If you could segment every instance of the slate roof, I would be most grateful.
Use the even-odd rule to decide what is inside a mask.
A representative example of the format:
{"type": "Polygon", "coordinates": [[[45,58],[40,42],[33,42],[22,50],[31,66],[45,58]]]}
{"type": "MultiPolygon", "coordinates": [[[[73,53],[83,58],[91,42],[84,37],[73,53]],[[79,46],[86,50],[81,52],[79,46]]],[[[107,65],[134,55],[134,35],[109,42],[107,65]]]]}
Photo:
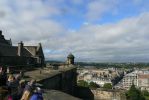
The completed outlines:
{"type": "Polygon", "coordinates": [[[36,56],[37,48],[37,46],[24,46],[25,50],[27,50],[32,56],[36,56]]]}
{"type": "Polygon", "coordinates": [[[67,57],[68,58],[74,58],[74,56],[71,52],[67,57]]]}
{"type": "Polygon", "coordinates": [[[17,56],[17,47],[7,46],[0,45],[0,55],[3,56],[17,56]]]}
{"type": "MultiPolygon", "coordinates": [[[[16,46],[12,46],[0,45],[0,56],[18,56],[18,47],[16,46]]],[[[26,57],[36,56],[38,52],[39,53],[42,55],[42,52],[40,52],[37,50],[37,46],[24,46],[23,51],[23,56],[26,57]]]]}
{"type": "MultiPolygon", "coordinates": [[[[4,35],[2,35],[2,31],[0,29],[0,56],[18,56],[18,46],[12,46],[11,38],[10,40],[6,40],[4,37],[4,35]]],[[[40,42],[38,46],[23,46],[23,51],[22,56],[27,57],[28,57],[43,56],[44,58],[44,56],[43,52],[42,47],[40,42]]]]}
{"type": "Polygon", "coordinates": [[[149,79],[149,74],[139,74],[138,77],[140,79],[149,79]]]}

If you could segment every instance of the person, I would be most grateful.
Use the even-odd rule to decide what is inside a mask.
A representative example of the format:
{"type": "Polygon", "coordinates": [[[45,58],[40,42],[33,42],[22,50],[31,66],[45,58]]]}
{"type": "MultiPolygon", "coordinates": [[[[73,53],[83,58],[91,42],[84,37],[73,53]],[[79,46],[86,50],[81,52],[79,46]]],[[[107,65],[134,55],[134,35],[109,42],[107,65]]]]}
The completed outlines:
{"type": "Polygon", "coordinates": [[[7,85],[9,88],[13,87],[14,81],[15,81],[15,77],[11,74],[8,76],[7,85]]]}
{"type": "Polygon", "coordinates": [[[12,96],[8,96],[8,100],[13,100],[13,97],[12,96]]]}
{"type": "Polygon", "coordinates": [[[20,84],[19,83],[19,82],[21,79],[21,78],[20,74],[17,74],[15,78],[16,83],[20,84]]]}
{"type": "Polygon", "coordinates": [[[2,73],[3,69],[4,68],[0,67],[0,75],[2,73]]]}
{"type": "Polygon", "coordinates": [[[1,88],[0,86],[0,100],[7,100],[8,96],[9,96],[9,92],[7,88],[7,87],[2,86],[1,88]]]}
{"type": "Polygon", "coordinates": [[[24,92],[22,96],[21,100],[29,100],[35,87],[35,85],[36,81],[34,80],[32,80],[29,82],[28,83],[25,87],[24,92]]]}
{"type": "Polygon", "coordinates": [[[17,99],[20,100],[23,94],[25,86],[25,82],[26,84],[25,80],[20,80],[19,83],[17,94],[17,99]]]}
{"type": "Polygon", "coordinates": [[[7,76],[5,68],[1,67],[0,68],[0,86],[5,86],[6,85],[7,77],[7,76]]]}
{"type": "Polygon", "coordinates": [[[17,100],[17,90],[18,92],[17,88],[19,84],[18,82],[12,74],[10,74],[8,78],[7,85],[10,90],[10,93],[13,99],[13,100],[17,100]]]}
{"type": "Polygon", "coordinates": [[[10,68],[8,66],[7,69],[6,73],[9,74],[10,72],[10,68]]]}
{"type": "Polygon", "coordinates": [[[42,92],[40,88],[38,87],[37,87],[34,92],[30,99],[31,100],[43,100],[42,92]]]}
{"type": "Polygon", "coordinates": [[[26,90],[25,92],[24,90],[23,96],[22,94],[21,100],[29,100],[31,95],[31,92],[26,90]]]}
{"type": "Polygon", "coordinates": [[[19,71],[21,72],[19,73],[21,78],[25,77],[24,76],[24,72],[23,71],[19,71]]]}

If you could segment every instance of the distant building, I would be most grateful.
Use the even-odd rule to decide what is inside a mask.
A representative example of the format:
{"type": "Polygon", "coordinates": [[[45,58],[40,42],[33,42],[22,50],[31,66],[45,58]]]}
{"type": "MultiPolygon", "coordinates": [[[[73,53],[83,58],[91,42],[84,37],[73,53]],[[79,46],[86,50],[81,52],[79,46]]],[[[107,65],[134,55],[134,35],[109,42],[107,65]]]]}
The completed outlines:
{"type": "Polygon", "coordinates": [[[138,86],[139,86],[141,90],[148,90],[149,92],[149,73],[147,74],[143,74],[145,73],[141,74],[138,74],[138,86]]]}
{"type": "Polygon", "coordinates": [[[70,53],[67,57],[67,61],[66,59],[65,63],[61,62],[60,63],[56,63],[56,62],[49,65],[49,63],[47,66],[52,68],[53,69],[57,70],[60,69],[64,69],[69,67],[76,66],[74,63],[74,58],[75,58],[73,54],[70,53]]]}
{"type": "Polygon", "coordinates": [[[22,42],[18,43],[18,46],[12,46],[11,38],[10,40],[6,40],[4,37],[4,35],[2,35],[2,31],[0,29],[0,64],[3,65],[15,65],[13,66],[18,65],[32,65],[36,66],[34,65],[42,66],[44,65],[44,61],[45,61],[44,55],[41,43],[38,44],[38,46],[24,46],[24,43],[21,41],[22,42]]]}
{"type": "Polygon", "coordinates": [[[122,81],[123,89],[127,89],[128,90],[131,86],[133,84],[138,88],[142,90],[148,90],[149,92],[149,71],[145,70],[147,71],[139,70],[141,71],[138,71],[137,70],[133,72],[126,75],[125,76],[122,81]]]}
{"type": "Polygon", "coordinates": [[[93,78],[89,81],[92,82],[93,82],[97,84],[102,87],[104,86],[104,84],[108,83],[113,84],[110,78],[101,78],[97,77],[99,78],[93,78]]]}
{"type": "Polygon", "coordinates": [[[116,71],[112,69],[81,69],[79,70],[78,71],[78,80],[84,80],[89,83],[92,82],[93,82],[101,86],[104,86],[105,83],[109,83],[113,85],[115,85],[116,81],[120,80],[122,78],[123,74],[123,72],[121,71],[116,70],[118,71],[116,71]]]}
{"type": "Polygon", "coordinates": [[[135,72],[131,72],[133,73],[130,73],[124,76],[123,81],[122,79],[123,88],[125,89],[129,89],[132,85],[133,84],[136,86],[138,86],[137,77],[137,73],[135,72]]]}

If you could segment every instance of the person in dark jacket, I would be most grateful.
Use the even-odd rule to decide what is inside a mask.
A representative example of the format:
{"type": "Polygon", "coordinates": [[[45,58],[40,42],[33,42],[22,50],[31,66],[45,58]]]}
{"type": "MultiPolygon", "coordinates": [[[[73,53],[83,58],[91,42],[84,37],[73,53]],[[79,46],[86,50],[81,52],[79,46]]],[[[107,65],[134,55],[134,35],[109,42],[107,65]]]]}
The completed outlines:
{"type": "Polygon", "coordinates": [[[25,86],[25,80],[20,80],[19,83],[17,94],[17,96],[18,100],[20,100],[23,94],[25,86]]]}

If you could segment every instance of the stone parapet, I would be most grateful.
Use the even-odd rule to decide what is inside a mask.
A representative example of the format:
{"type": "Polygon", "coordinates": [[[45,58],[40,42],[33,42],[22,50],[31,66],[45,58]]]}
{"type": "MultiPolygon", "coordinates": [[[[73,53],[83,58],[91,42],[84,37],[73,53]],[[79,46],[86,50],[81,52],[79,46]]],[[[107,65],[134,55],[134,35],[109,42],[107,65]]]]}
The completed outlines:
{"type": "Polygon", "coordinates": [[[28,80],[34,79],[38,82],[36,83],[42,84],[42,87],[45,89],[53,89],[62,91],[66,93],[71,94],[73,95],[74,93],[74,89],[77,84],[76,85],[77,75],[76,70],[78,69],[74,66],[72,66],[64,69],[58,70],[52,70],[47,68],[45,69],[37,69],[33,71],[30,71],[25,73],[26,79],[26,80],[30,81],[28,80]]]}

